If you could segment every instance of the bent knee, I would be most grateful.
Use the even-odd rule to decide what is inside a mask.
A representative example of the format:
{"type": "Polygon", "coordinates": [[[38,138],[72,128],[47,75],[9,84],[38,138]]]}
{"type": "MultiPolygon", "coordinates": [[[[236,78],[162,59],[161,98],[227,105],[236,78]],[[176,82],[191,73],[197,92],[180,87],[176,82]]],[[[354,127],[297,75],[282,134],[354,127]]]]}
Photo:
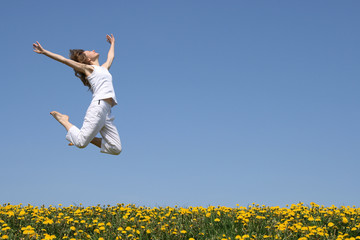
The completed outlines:
{"type": "Polygon", "coordinates": [[[79,143],[75,144],[75,146],[81,149],[87,147],[87,145],[90,143],[84,142],[77,142],[79,143]]]}
{"type": "Polygon", "coordinates": [[[118,155],[122,152],[122,148],[120,147],[121,148],[116,148],[114,151],[114,155],[118,155]]]}
{"type": "Polygon", "coordinates": [[[110,148],[112,149],[111,150],[110,153],[114,155],[119,155],[121,153],[122,149],[122,147],[120,146],[114,146],[110,148]]]}

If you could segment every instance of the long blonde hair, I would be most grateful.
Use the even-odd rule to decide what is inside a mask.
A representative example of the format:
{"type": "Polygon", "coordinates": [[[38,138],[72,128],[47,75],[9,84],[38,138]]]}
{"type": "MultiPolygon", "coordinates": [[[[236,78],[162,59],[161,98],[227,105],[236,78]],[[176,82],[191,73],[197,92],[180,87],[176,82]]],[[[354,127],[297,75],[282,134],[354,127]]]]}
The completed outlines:
{"type": "MultiPolygon", "coordinates": [[[[90,64],[85,54],[83,49],[71,49],[68,51],[70,51],[69,55],[70,59],[80,63],[89,64],[90,64]]],[[[85,86],[87,86],[90,90],[91,88],[91,86],[86,78],[86,75],[84,74],[85,73],[79,72],[74,69],[76,78],[77,77],[80,78],[84,85],[85,86]]]]}

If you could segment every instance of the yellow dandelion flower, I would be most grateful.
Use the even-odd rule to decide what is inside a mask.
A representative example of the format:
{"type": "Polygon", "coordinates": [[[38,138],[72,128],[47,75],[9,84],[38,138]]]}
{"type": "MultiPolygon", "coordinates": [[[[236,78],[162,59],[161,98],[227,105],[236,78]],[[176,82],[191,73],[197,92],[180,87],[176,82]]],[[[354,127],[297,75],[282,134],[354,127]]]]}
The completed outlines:
{"type": "Polygon", "coordinates": [[[33,229],[28,228],[27,227],[24,231],[23,229],[23,234],[26,235],[32,235],[36,233],[32,230],[33,229]]]}
{"type": "Polygon", "coordinates": [[[56,238],[56,236],[54,235],[45,234],[45,240],[51,240],[56,238]]]}
{"type": "Polygon", "coordinates": [[[3,239],[9,239],[8,235],[4,235],[0,238],[3,239]]]}
{"type": "Polygon", "coordinates": [[[182,231],[179,232],[183,234],[187,233],[187,231],[186,230],[182,230],[182,231]]]}
{"type": "Polygon", "coordinates": [[[42,223],[46,225],[49,224],[53,224],[54,223],[52,219],[47,219],[42,223]]]}
{"type": "Polygon", "coordinates": [[[218,222],[220,222],[220,220],[221,219],[217,218],[213,221],[218,222]]]}

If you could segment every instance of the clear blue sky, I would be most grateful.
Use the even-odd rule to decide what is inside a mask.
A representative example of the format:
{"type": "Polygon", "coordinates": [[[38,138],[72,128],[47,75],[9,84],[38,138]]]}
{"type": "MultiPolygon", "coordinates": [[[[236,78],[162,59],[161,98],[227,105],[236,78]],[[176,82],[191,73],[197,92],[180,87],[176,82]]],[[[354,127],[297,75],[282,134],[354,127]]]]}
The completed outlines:
{"type": "Polygon", "coordinates": [[[41,1],[2,1],[0,18],[1,26],[1,120],[2,132],[0,158],[0,203],[47,205],[60,203],[66,205],[81,203],[85,205],[128,203],[150,206],[196,206],[221,205],[233,207],[237,204],[244,206],[253,202],[273,206],[302,202],[329,205],[358,205],[360,198],[359,184],[360,148],[359,42],[360,1],[294,1],[203,0],[101,1],[41,1]],[[111,33],[116,37],[115,59],[111,71],[119,104],[113,110],[123,146],[123,152],[118,156],[102,154],[93,144],[84,149],[68,147],[65,138],[66,131],[48,113],[53,110],[68,114],[71,122],[80,127],[92,96],[69,67],[33,52],[32,43],[38,41],[49,50],[67,57],[70,48],[94,49],[100,53],[100,62],[104,62],[109,48],[105,36],[111,33]]]}

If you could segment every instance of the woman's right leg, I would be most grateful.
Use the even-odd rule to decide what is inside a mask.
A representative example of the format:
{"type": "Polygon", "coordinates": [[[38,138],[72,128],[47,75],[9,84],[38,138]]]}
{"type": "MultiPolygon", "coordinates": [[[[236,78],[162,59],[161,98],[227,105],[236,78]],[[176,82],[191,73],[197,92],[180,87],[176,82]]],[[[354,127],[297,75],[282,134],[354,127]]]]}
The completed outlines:
{"type": "Polygon", "coordinates": [[[83,148],[87,146],[90,142],[94,140],[95,137],[102,127],[104,126],[106,118],[106,110],[100,102],[94,101],[89,106],[84,119],[83,125],[80,129],[73,125],[66,129],[69,131],[67,132],[66,139],[72,143],[79,148],[83,148]]]}

